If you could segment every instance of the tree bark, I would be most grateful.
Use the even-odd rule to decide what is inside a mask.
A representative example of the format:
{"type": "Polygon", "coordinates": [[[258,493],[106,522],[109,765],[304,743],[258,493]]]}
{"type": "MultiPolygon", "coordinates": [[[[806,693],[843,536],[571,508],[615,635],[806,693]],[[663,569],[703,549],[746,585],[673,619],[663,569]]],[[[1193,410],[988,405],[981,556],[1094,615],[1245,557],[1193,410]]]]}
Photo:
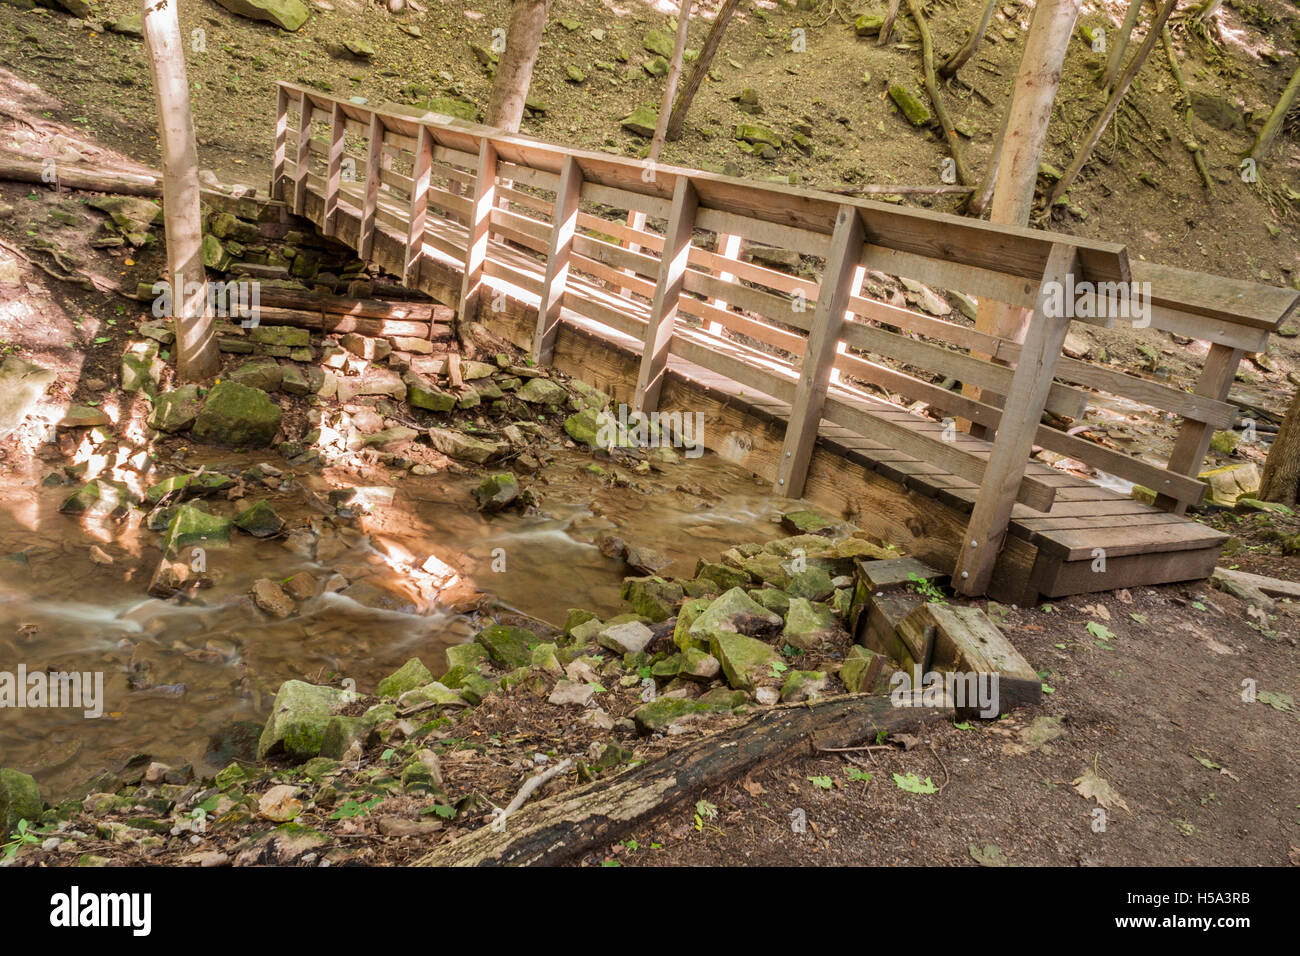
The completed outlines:
{"type": "MultiPolygon", "coordinates": [[[[1062,71],[1062,67],[1078,14],[1079,0],[1042,0],[1033,13],[1030,29],[1008,107],[984,177],[968,207],[969,214],[980,215],[987,206],[991,222],[1020,226],[1027,225],[1031,213],[1038,171],[1062,71]]],[[[977,331],[1023,343],[1032,312],[982,297],[978,305],[976,327],[977,331]]],[[[985,397],[979,387],[965,383],[962,394],[978,399],[985,397]]],[[[976,423],[964,423],[972,435],[983,436],[987,429],[976,423]]]]}
{"type": "Polygon", "coordinates": [[[202,234],[197,151],[182,44],[175,0],[142,0],[142,26],[155,92],[162,159],[164,221],[171,300],[171,315],[175,333],[178,374],[183,381],[198,381],[214,375],[219,367],[219,355],[207,293],[206,277],[202,257],[202,234]]]}
{"type": "Polygon", "coordinates": [[[901,3],[901,0],[889,0],[889,4],[877,40],[878,45],[883,45],[889,42],[901,3]]]}
{"type": "Polygon", "coordinates": [[[666,136],[669,141],[675,141],[680,138],[685,119],[693,100],[710,68],[714,57],[720,45],[727,26],[741,0],[724,0],[704,42],[701,52],[675,102],[669,119],[666,136]]]}
{"type": "Polygon", "coordinates": [[[509,132],[518,132],[522,121],[526,102],[548,12],[550,0],[515,0],[506,37],[506,47],[499,60],[485,121],[487,125],[503,129],[509,132]]]}
{"type": "Polygon", "coordinates": [[[1149,25],[1147,35],[1137,53],[1119,78],[1105,106],[1087,135],[1082,146],[1077,150],[1073,161],[1056,185],[1049,199],[1049,207],[1057,201],[1083,169],[1133,81],[1161,37],[1163,28],[1179,0],[1166,0],[1149,25]]]}
{"type": "Polygon", "coordinates": [[[416,861],[417,866],[450,866],[557,865],[618,840],[632,828],[706,789],[739,777],[750,768],[790,757],[814,744],[823,747],[849,747],[874,737],[878,731],[894,732],[915,727],[928,720],[950,718],[952,711],[945,707],[895,707],[889,695],[853,695],[767,709],[732,727],[709,735],[649,763],[628,770],[609,780],[599,780],[524,807],[508,817],[501,833],[487,826],[440,846],[416,861]]]}
{"type": "Polygon", "coordinates": [[[648,155],[648,160],[652,163],[657,161],[663,147],[682,69],[693,0],[681,0],[678,16],[678,27],[672,59],[654,133],[648,155]]]}
{"type": "Polygon", "coordinates": [[[1268,454],[1259,492],[1261,500],[1294,506],[1300,501],[1300,391],[1298,389],[1268,454]]]}
{"type": "Polygon", "coordinates": [[[1102,76],[1102,86],[1108,92],[1120,71],[1128,43],[1139,16],[1144,0],[1131,0],[1122,25],[1111,46],[1110,52],[1102,76]]]}
{"type": "Polygon", "coordinates": [[[1258,162],[1262,160],[1284,123],[1287,114],[1293,105],[1300,90],[1300,69],[1298,67],[1258,136],[1249,155],[1258,162]]]}
{"type": "MultiPolygon", "coordinates": [[[[946,79],[951,79],[976,51],[982,41],[995,10],[1001,0],[987,0],[978,25],[970,34],[962,45],[942,66],[939,70],[939,75],[946,79]]],[[[1134,0],[1135,4],[1141,0],[1134,0]]]]}

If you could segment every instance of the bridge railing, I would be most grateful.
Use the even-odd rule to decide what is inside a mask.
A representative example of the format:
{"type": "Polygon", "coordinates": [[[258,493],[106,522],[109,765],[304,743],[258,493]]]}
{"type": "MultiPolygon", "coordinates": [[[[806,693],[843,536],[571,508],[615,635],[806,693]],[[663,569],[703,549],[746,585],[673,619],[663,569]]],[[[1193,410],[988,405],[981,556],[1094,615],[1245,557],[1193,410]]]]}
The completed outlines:
{"type": "Polygon", "coordinates": [[[1201,500],[1206,486],[1196,478],[1214,430],[1233,426],[1235,409],[1225,401],[1240,357],[1264,349],[1268,335],[1297,306],[1297,293],[1129,260],[1120,245],[832,195],[785,184],[755,182],[566,147],[404,107],[374,108],[291,84],[280,83],[272,189],[303,214],[310,190],[324,198],[323,229],[336,234],[344,220],[361,256],[369,257],[379,234],[401,241],[399,272],[412,283],[429,255],[461,267],[460,314],[473,318],[488,287],[505,284],[537,300],[533,353],[538,362],[550,361],[561,321],[575,315],[631,337],[642,345],[635,406],[656,410],[671,353],[790,405],[785,444],[774,480],[781,494],[800,496],[820,421],[827,420],[980,488],[954,583],[969,594],[983,591],[1017,501],[1040,512],[1051,510],[1056,488],[1049,477],[1025,475],[1033,445],[1154,490],[1158,504],[1176,512],[1201,500]],[[1190,393],[1149,377],[1061,355],[1071,322],[1111,327],[1117,321],[1115,283],[1150,283],[1144,322],[1192,340],[1205,357],[1200,381],[1190,393]],[[1101,399],[1184,421],[1167,463],[1129,455],[1043,422],[1044,413],[1072,420],[1101,399]],[[874,280],[877,273],[1033,311],[1024,343],[999,338],[886,298],[874,280]],[[968,421],[994,437],[990,446],[871,399],[859,383],[968,421]],[[976,387],[957,392],[944,379],[976,387]]]}

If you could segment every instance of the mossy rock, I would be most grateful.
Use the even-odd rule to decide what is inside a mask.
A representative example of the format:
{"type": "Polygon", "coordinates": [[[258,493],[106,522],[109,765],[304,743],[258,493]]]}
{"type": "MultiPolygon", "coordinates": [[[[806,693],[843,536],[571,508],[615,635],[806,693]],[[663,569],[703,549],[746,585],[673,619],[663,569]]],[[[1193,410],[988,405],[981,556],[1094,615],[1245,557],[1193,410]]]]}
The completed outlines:
{"type": "Polygon", "coordinates": [[[771,675],[771,665],[780,661],[780,655],[769,645],[760,640],[743,635],[721,631],[715,631],[710,634],[710,652],[720,663],[729,685],[735,689],[749,691],[754,689],[757,679],[771,675]]]}
{"type": "Polygon", "coordinates": [[[512,669],[529,666],[532,659],[532,647],[538,643],[536,635],[527,629],[506,625],[496,624],[482,630],[473,639],[486,649],[490,658],[494,664],[505,669],[512,669]]]}
{"type": "Polygon", "coordinates": [[[434,682],[434,676],[419,658],[413,657],[406,662],[397,671],[380,681],[377,687],[377,694],[382,697],[397,698],[407,691],[434,682]]]}
{"type": "Polygon", "coordinates": [[[930,111],[921,100],[901,83],[892,83],[888,88],[888,94],[909,122],[914,126],[922,126],[931,122],[932,118],[930,111]]]}
{"type": "Polygon", "coordinates": [[[262,447],[272,443],[280,426],[282,411],[263,390],[224,380],[212,388],[191,430],[192,436],[199,441],[251,447],[262,447]]]}
{"type": "Polygon", "coordinates": [[[233,523],[239,529],[257,538],[271,537],[283,530],[285,522],[266,500],[258,500],[235,516],[233,523]]]}
{"type": "Polygon", "coordinates": [[[11,768],[0,768],[0,841],[16,829],[20,821],[26,820],[30,825],[35,825],[41,817],[43,805],[38,786],[32,776],[11,768]]]}
{"type": "Polygon", "coordinates": [[[684,591],[680,583],[655,576],[625,578],[621,592],[621,596],[632,608],[635,613],[655,623],[671,618],[677,605],[684,598],[684,591]]]}
{"type": "Polygon", "coordinates": [[[192,426],[202,406],[198,388],[195,384],[187,384],[163,393],[155,398],[148,419],[150,427],[166,433],[177,433],[192,426]]]}
{"type": "Polygon", "coordinates": [[[191,546],[214,547],[228,546],[233,522],[225,517],[211,514],[192,504],[183,504],[176,508],[167,529],[164,540],[164,553],[174,555],[182,548],[191,546]]]}
{"type": "Polygon", "coordinates": [[[281,754],[300,763],[320,754],[327,724],[335,716],[333,711],[345,701],[342,689],[311,684],[301,681],[291,680],[283,683],[277,693],[271,713],[258,744],[257,759],[263,760],[270,756],[281,754]]]}

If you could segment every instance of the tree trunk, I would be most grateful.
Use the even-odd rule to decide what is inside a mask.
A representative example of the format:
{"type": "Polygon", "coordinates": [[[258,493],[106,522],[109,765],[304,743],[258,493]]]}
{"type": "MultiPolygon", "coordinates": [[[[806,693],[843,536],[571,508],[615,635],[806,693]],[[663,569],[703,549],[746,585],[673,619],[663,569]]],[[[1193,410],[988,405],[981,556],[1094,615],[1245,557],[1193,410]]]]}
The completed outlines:
{"type": "Polygon", "coordinates": [[[889,0],[889,4],[877,40],[878,45],[883,45],[889,42],[901,3],[901,0],[889,0]]]}
{"type": "MultiPolygon", "coordinates": [[[[970,210],[978,215],[991,194],[990,221],[1001,224],[1026,226],[1031,213],[1038,170],[1062,70],[1062,65],[1078,13],[1078,0],[1043,0],[1034,11],[1032,23],[997,147],[977,196],[984,197],[970,210]]],[[[982,298],[977,309],[976,330],[1022,343],[1032,311],[982,298]]],[[[978,397],[980,389],[967,385],[963,393],[978,397]]]]}
{"type": "Polygon", "coordinates": [[[670,141],[675,141],[680,138],[684,121],[694,97],[708,72],[714,57],[719,47],[727,26],[740,0],[724,0],[704,42],[700,55],[679,94],[673,107],[668,124],[666,138],[670,141]]]}
{"type": "Polygon", "coordinates": [[[850,747],[875,737],[878,731],[896,732],[938,719],[952,719],[948,707],[895,707],[889,695],[853,695],[767,709],[734,726],[708,735],[654,761],[630,769],[608,780],[598,780],[524,807],[508,817],[500,832],[489,825],[442,845],[417,860],[415,866],[449,866],[557,865],[614,842],[638,825],[704,790],[735,779],[752,767],[772,764],[815,746],[850,747]]]}
{"type": "Polygon", "coordinates": [[[1108,93],[1122,67],[1125,52],[1130,38],[1139,16],[1143,0],[1131,0],[1122,25],[1112,44],[1106,65],[1102,75],[1102,86],[1108,93]]]}
{"type": "Polygon", "coordinates": [[[662,150],[682,70],[693,0],[681,0],[678,16],[678,27],[672,59],[654,133],[648,155],[648,160],[652,163],[656,162],[662,150]]]}
{"type": "MultiPolygon", "coordinates": [[[[939,70],[939,75],[946,79],[953,77],[975,52],[982,41],[995,10],[1001,0],[987,0],[980,20],[976,28],[971,33],[963,44],[942,66],[939,70]]],[[[1135,4],[1141,0],[1134,0],[1135,4]]]]}
{"type": "Polygon", "coordinates": [[[1119,78],[1102,112],[1098,117],[1065,173],[1057,183],[1049,199],[1049,207],[1059,199],[1085,166],[1133,81],[1161,37],[1163,28],[1177,4],[1178,0],[1166,0],[1165,4],[1159,8],[1148,28],[1148,33],[1137,53],[1119,78]]]}
{"type": "Polygon", "coordinates": [[[1268,454],[1259,495],[1261,500],[1294,506],[1300,501],[1300,391],[1298,389],[1268,454]]]}
{"type": "MultiPolygon", "coordinates": [[[[62,187],[115,194],[157,197],[163,193],[161,176],[68,165],[59,165],[56,170],[58,184],[62,187]]],[[[0,158],[0,180],[47,185],[47,169],[44,163],[7,158],[0,158]]]]}
{"type": "Polygon", "coordinates": [[[214,375],[219,367],[219,355],[207,293],[206,277],[202,257],[202,233],[197,151],[182,44],[175,0],[142,0],[142,22],[144,38],[151,69],[158,114],[159,139],[162,155],[164,223],[171,297],[171,315],[175,333],[178,374],[183,381],[198,381],[214,375]]]}
{"type": "Polygon", "coordinates": [[[1212,18],[1222,4],[1222,0],[1206,0],[1193,14],[1193,18],[1198,22],[1204,23],[1212,18]]]}
{"type": "Polygon", "coordinates": [[[1258,162],[1262,160],[1285,121],[1286,116],[1295,100],[1300,89],[1300,69],[1298,67],[1258,136],[1249,155],[1258,162]]]}
{"type": "Polygon", "coordinates": [[[499,60],[485,121],[486,125],[500,128],[510,132],[519,131],[547,16],[550,0],[515,0],[506,37],[506,47],[499,60]]]}

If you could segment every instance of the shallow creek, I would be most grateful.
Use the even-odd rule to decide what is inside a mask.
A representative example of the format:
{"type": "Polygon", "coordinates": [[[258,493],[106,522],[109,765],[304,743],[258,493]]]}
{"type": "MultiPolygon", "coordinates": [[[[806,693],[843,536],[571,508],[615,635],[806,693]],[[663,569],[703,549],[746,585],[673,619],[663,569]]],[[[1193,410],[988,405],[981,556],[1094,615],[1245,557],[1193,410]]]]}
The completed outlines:
{"type": "MultiPolygon", "coordinates": [[[[362,694],[414,654],[439,673],[445,646],[468,640],[480,624],[449,606],[479,591],[520,612],[560,625],[569,607],[582,606],[606,615],[625,612],[619,593],[626,566],[603,555],[593,540],[604,529],[673,560],[661,573],[690,576],[700,555],[714,559],[726,547],[778,537],[779,503],[751,476],[711,455],[644,476],[617,469],[631,484],[617,485],[587,470],[591,458],[564,451],[537,477],[522,479],[542,496],[538,513],[482,516],[471,498],[478,476],[398,477],[392,485],[331,472],[297,474],[279,462],[290,482],[276,490],[249,488],[247,502],[264,496],[299,533],[261,541],[235,531],[229,547],[207,549],[207,570],[214,583],[189,602],[152,599],[145,591],[160,557],[159,538],[138,521],[86,525],[56,510],[73,486],[41,488],[38,473],[0,489],[0,672],[78,671],[103,674],[102,716],[87,719],[81,709],[0,709],[0,764],[35,774],[47,799],[58,799],[102,769],[115,769],[136,752],[209,772],[228,762],[232,723],[263,721],[279,684],[289,678],[335,683],[350,678],[362,694]],[[337,571],[353,583],[345,590],[304,600],[293,617],[276,621],[252,606],[247,589],[259,577],[282,580],[304,569],[323,581],[337,571]],[[359,516],[338,518],[324,500],[331,489],[358,486],[359,516]],[[460,575],[450,582],[417,571],[431,555],[460,575]],[[112,564],[95,563],[89,552],[95,543],[114,558],[112,564]]],[[[263,453],[186,460],[246,466],[267,460],[263,453]]],[[[204,504],[215,513],[233,514],[234,504],[219,498],[204,504]]]]}

